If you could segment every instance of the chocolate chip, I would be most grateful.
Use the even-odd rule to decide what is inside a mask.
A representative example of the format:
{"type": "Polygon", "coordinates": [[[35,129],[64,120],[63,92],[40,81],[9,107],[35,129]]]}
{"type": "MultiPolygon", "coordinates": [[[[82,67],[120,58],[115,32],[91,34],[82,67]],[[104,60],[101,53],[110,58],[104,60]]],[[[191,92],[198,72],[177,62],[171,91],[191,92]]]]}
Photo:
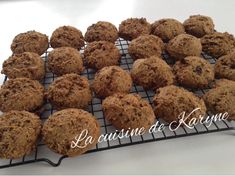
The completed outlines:
{"type": "Polygon", "coordinates": [[[202,68],[199,66],[197,66],[195,70],[195,72],[199,75],[203,74],[202,73],[202,68]]]}

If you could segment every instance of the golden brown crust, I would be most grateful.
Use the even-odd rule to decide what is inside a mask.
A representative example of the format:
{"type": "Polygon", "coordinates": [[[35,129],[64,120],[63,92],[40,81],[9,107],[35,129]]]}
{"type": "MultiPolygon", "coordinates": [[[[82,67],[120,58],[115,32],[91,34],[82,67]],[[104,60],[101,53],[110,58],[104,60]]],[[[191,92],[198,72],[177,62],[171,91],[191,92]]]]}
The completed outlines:
{"type": "Polygon", "coordinates": [[[154,122],[155,118],[154,113],[152,109],[150,104],[145,100],[141,99],[141,97],[137,94],[126,94],[118,93],[108,97],[103,101],[102,106],[104,113],[106,119],[111,122],[113,126],[120,130],[122,129],[126,130],[139,128],[139,129],[143,127],[146,129],[145,130],[149,129],[154,122]]]}
{"type": "Polygon", "coordinates": [[[118,36],[118,31],[117,29],[112,23],[103,21],[98,21],[97,23],[93,24],[87,28],[87,30],[85,34],[85,41],[89,42],[100,41],[106,41],[114,43],[117,40],[118,36]]]}
{"type": "Polygon", "coordinates": [[[189,34],[195,36],[199,38],[205,36],[203,35],[209,34],[214,32],[214,25],[213,21],[210,17],[201,15],[192,15],[186,20],[185,20],[183,24],[185,28],[185,31],[189,34]]]}
{"type": "Polygon", "coordinates": [[[142,58],[151,57],[149,56],[158,55],[160,58],[164,48],[164,44],[162,40],[158,37],[153,35],[142,35],[132,40],[128,47],[128,52],[130,55],[134,60],[142,58]]]}
{"type": "Polygon", "coordinates": [[[70,26],[62,26],[58,28],[52,33],[52,35],[50,39],[50,43],[52,47],[52,48],[65,47],[71,47],[80,50],[82,46],[83,47],[85,43],[84,42],[84,38],[81,31],[78,29],[74,27],[70,26]]]}
{"type": "Polygon", "coordinates": [[[185,34],[181,34],[169,41],[169,42],[167,45],[167,51],[170,55],[172,57],[176,60],[180,60],[188,56],[200,56],[200,55],[202,51],[202,47],[199,39],[191,35],[185,34]]]}
{"type": "Polygon", "coordinates": [[[86,64],[88,67],[89,68],[97,69],[97,70],[101,69],[106,66],[118,65],[121,58],[121,56],[119,50],[113,43],[105,41],[96,41],[88,44],[84,51],[84,56],[86,63],[86,64]]]}
{"type": "Polygon", "coordinates": [[[129,18],[121,22],[121,24],[119,26],[119,37],[120,37],[126,40],[133,40],[133,39],[145,34],[150,34],[151,29],[151,25],[149,24],[145,18],[129,18]]]}
{"type": "Polygon", "coordinates": [[[235,45],[235,40],[234,36],[226,32],[225,33],[215,32],[214,33],[205,35],[201,38],[202,48],[203,52],[204,52],[212,56],[217,58],[224,55],[228,54],[234,49],[235,45]]]}
{"type": "Polygon", "coordinates": [[[47,50],[49,45],[48,41],[48,37],[44,34],[34,31],[29,31],[27,32],[18,34],[13,40],[11,45],[11,49],[15,55],[16,54],[17,54],[25,52],[33,52],[38,54],[41,55],[47,50]]]}
{"type": "Polygon", "coordinates": [[[214,79],[214,70],[212,66],[209,62],[202,58],[195,56],[189,56],[179,61],[177,61],[173,68],[178,82],[180,84],[183,86],[190,88],[203,88],[208,87],[208,86],[214,79]]]}
{"type": "Polygon", "coordinates": [[[44,78],[45,74],[45,66],[44,61],[38,54],[30,52],[26,52],[19,54],[15,54],[11,56],[6,60],[3,63],[3,68],[1,72],[2,73],[6,75],[9,79],[16,78],[25,77],[30,79],[41,80],[44,78]]]}
{"type": "Polygon", "coordinates": [[[35,80],[31,80],[27,78],[17,78],[15,79],[11,79],[7,81],[1,86],[0,93],[0,110],[4,112],[6,112],[12,110],[22,110],[33,111],[41,107],[44,101],[44,88],[39,82],[35,80]]]}
{"type": "Polygon", "coordinates": [[[43,138],[44,143],[53,151],[61,155],[76,156],[80,155],[95,146],[98,141],[100,134],[100,127],[97,121],[93,115],[83,110],[79,109],[69,108],[71,109],[66,109],[56,112],[49,117],[46,121],[43,126],[42,132],[43,138]],[[75,139],[76,135],[77,137],[81,134],[83,130],[87,130],[88,133],[84,140],[78,143],[78,145],[83,146],[85,145],[85,141],[89,135],[94,139],[93,144],[89,144],[82,148],[77,147],[73,148],[71,147],[72,141],[76,141],[75,139]]]}
{"type": "Polygon", "coordinates": [[[59,47],[61,48],[57,48],[51,51],[48,56],[48,69],[53,73],[59,76],[66,74],[73,73],[79,74],[84,70],[82,57],[81,56],[78,50],[75,49],[70,47],[59,47]]]}
{"type": "Polygon", "coordinates": [[[20,158],[31,153],[35,149],[37,140],[40,133],[41,127],[41,122],[39,118],[39,117],[32,113],[30,113],[26,111],[10,111],[0,116],[0,158],[9,159],[15,159],[20,158]]]}
{"type": "Polygon", "coordinates": [[[92,98],[91,92],[89,87],[89,83],[86,77],[83,77],[79,75],[75,74],[71,73],[73,74],[66,74],[62,76],[57,78],[48,88],[47,93],[46,91],[46,96],[49,101],[53,106],[55,109],[76,108],[86,108],[91,100],[92,98]]]}
{"type": "Polygon", "coordinates": [[[132,86],[132,81],[131,77],[128,72],[117,66],[108,66],[110,67],[105,67],[98,71],[95,75],[95,77],[92,84],[92,88],[96,94],[97,97],[102,98],[109,96],[115,93],[121,92],[122,93],[128,93],[130,90],[132,86]]]}
{"type": "Polygon", "coordinates": [[[143,59],[139,59],[134,62],[131,72],[131,76],[133,80],[133,82],[137,85],[143,86],[145,90],[146,89],[155,89],[169,85],[174,84],[174,80],[175,78],[172,72],[171,68],[165,61],[161,59],[156,56],[151,56],[151,57],[143,59]]]}
{"type": "Polygon", "coordinates": [[[151,24],[151,34],[155,35],[159,37],[165,42],[167,42],[172,39],[176,36],[185,32],[183,24],[177,20],[168,18],[164,19],[163,19],[156,21],[155,22],[151,24]]]}
{"type": "Polygon", "coordinates": [[[159,88],[156,92],[156,94],[153,99],[154,109],[155,114],[157,118],[161,118],[165,121],[169,123],[173,121],[179,121],[178,117],[181,113],[185,112],[186,114],[185,113],[186,116],[190,113],[196,108],[200,108],[201,109],[197,111],[192,114],[186,121],[187,124],[191,118],[199,118],[200,115],[204,116],[206,112],[206,108],[205,104],[203,100],[197,97],[191,92],[190,92],[185,89],[176,86],[170,85],[172,86],[168,86],[161,88],[159,88]]]}

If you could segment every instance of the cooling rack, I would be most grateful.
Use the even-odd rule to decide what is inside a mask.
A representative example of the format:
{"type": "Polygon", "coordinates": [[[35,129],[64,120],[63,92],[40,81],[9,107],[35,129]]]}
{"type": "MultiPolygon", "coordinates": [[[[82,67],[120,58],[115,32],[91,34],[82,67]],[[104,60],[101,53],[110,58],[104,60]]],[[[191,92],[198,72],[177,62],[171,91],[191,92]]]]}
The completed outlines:
{"type": "MultiPolygon", "coordinates": [[[[234,129],[232,123],[226,120],[222,121],[213,122],[208,128],[207,124],[198,124],[192,129],[187,128],[183,126],[179,127],[176,131],[170,131],[167,127],[162,132],[152,133],[147,133],[141,136],[137,136],[109,141],[103,142],[98,144],[92,149],[85,153],[89,153],[112,149],[127,146],[138,144],[169,139],[202,134],[222,131],[234,129]]],[[[15,160],[0,160],[0,168],[4,168],[38,162],[42,162],[47,163],[54,167],[60,165],[63,159],[67,158],[67,156],[63,156],[56,154],[52,152],[44,145],[42,141],[39,141],[36,148],[35,152],[28,156],[15,160]]],[[[87,110],[95,116],[99,122],[101,127],[101,134],[109,134],[115,132],[115,128],[108,122],[104,118],[101,106],[102,100],[98,99],[93,94],[93,98],[87,110]]],[[[120,66],[124,69],[129,71],[132,67],[133,61],[128,53],[127,49],[129,44],[129,42],[119,38],[115,44],[119,49],[121,53],[122,58],[121,59],[120,66]]],[[[146,91],[140,86],[133,85],[131,92],[140,94],[142,98],[147,100],[152,105],[152,99],[154,95],[154,91],[146,91]]],[[[44,110],[40,116],[41,120],[43,121],[46,119],[55,111],[48,102],[44,106],[44,110]]],[[[46,89],[49,84],[53,82],[56,77],[46,69],[46,75],[42,83],[46,89]]],[[[81,75],[86,76],[90,82],[94,77],[94,70],[89,69],[85,69],[81,75]]],[[[204,54],[201,56],[212,64],[215,64],[216,59],[204,54]]],[[[169,65],[174,63],[165,52],[162,56],[169,65]]],[[[201,95],[210,89],[190,90],[196,94],[201,95]]],[[[47,52],[43,56],[44,60],[47,66],[47,57],[48,53],[51,49],[50,47],[47,52]]],[[[158,124],[164,123],[160,119],[158,124]]],[[[83,53],[83,47],[80,52],[83,53]]],[[[4,83],[7,79],[6,77],[4,83]]],[[[166,126],[169,124],[164,124],[166,126]]]]}

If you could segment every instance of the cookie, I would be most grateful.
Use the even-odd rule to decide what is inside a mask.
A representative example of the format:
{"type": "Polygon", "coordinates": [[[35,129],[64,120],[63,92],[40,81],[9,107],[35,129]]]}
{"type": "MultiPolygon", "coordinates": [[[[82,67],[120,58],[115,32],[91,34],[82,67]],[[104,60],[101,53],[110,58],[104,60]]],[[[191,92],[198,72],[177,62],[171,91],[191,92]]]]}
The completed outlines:
{"type": "Polygon", "coordinates": [[[213,21],[210,17],[201,15],[192,15],[186,20],[185,20],[183,24],[186,32],[187,33],[189,34],[197,37],[200,38],[207,34],[210,34],[214,32],[214,25],[213,21]]]}
{"type": "Polygon", "coordinates": [[[24,77],[36,80],[41,80],[44,78],[45,74],[45,66],[44,61],[38,54],[30,52],[26,52],[19,54],[15,54],[11,56],[6,60],[3,63],[3,68],[1,72],[1,73],[6,75],[9,79],[24,77]]]}
{"type": "Polygon", "coordinates": [[[150,34],[151,29],[151,25],[149,24],[145,18],[129,18],[121,22],[121,24],[119,26],[119,37],[120,37],[126,40],[132,40],[142,35],[146,34],[150,34]]]}
{"type": "Polygon", "coordinates": [[[59,76],[66,74],[73,73],[79,74],[84,70],[82,57],[81,56],[78,50],[75,49],[71,47],[59,47],[61,48],[57,48],[51,51],[48,56],[48,69],[53,73],[59,76]]]}
{"type": "Polygon", "coordinates": [[[84,51],[84,56],[86,64],[88,68],[97,69],[97,70],[101,69],[106,66],[118,65],[121,58],[121,54],[120,54],[119,50],[113,43],[105,41],[96,41],[94,42],[88,43],[84,51]]]}
{"type": "Polygon", "coordinates": [[[215,64],[215,76],[218,78],[224,78],[229,79],[235,81],[235,52],[231,52],[230,54],[226,55],[223,56],[218,59],[215,64]]]}
{"type": "Polygon", "coordinates": [[[224,55],[228,54],[234,49],[235,45],[235,41],[234,36],[226,32],[225,33],[215,32],[214,33],[205,35],[201,39],[202,49],[205,53],[217,58],[224,55]]]}
{"type": "Polygon", "coordinates": [[[188,88],[196,88],[194,89],[200,88],[204,88],[208,87],[209,83],[211,83],[214,79],[214,70],[212,66],[209,62],[202,58],[195,56],[187,56],[187,57],[179,61],[177,61],[173,67],[174,72],[176,76],[177,81],[179,84],[188,88]]]}
{"type": "Polygon", "coordinates": [[[137,85],[143,86],[145,90],[146,89],[154,89],[154,90],[158,88],[173,84],[174,82],[174,75],[173,75],[171,67],[163,60],[156,56],[151,56],[151,57],[143,59],[139,59],[134,62],[131,72],[131,76],[133,80],[133,82],[137,85]]]}
{"type": "Polygon", "coordinates": [[[108,66],[110,67],[105,67],[98,71],[95,75],[95,77],[92,84],[92,88],[98,98],[104,98],[118,92],[123,93],[128,93],[130,90],[132,86],[132,81],[131,77],[128,72],[124,70],[120,67],[116,66],[108,66]]]}
{"type": "Polygon", "coordinates": [[[114,43],[118,38],[118,31],[117,29],[112,23],[103,21],[98,21],[97,23],[93,24],[87,28],[87,30],[85,34],[85,41],[89,42],[98,41],[106,41],[114,43]]]}
{"type": "Polygon", "coordinates": [[[40,133],[41,127],[41,122],[39,118],[39,117],[32,113],[25,111],[10,111],[6,113],[5,113],[0,116],[0,158],[7,159],[17,159],[30,154],[35,150],[37,140],[40,133]]]}
{"type": "Polygon", "coordinates": [[[169,42],[167,45],[167,51],[170,55],[170,56],[176,60],[180,60],[188,56],[200,56],[200,55],[202,51],[202,46],[200,40],[200,39],[188,34],[181,34],[169,41],[169,42]]]}
{"type": "Polygon", "coordinates": [[[43,126],[42,131],[43,140],[49,149],[59,154],[64,155],[71,157],[80,155],[84,153],[95,146],[98,141],[100,134],[100,128],[99,124],[93,115],[81,109],[69,108],[70,109],[65,109],[54,113],[46,120],[43,126]],[[79,137],[80,136],[84,139],[75,145],[74,145],[79,137]],[[89,138],[92,138],[92,142],[87,144],[86,145],[85,141],[90,141],[89,138]]]}
{"type": "Polygon", "coordinates": [[[176,36],[185,32],[183,24],[177,20],[168,18],[164,19],[162,19],[154,22],[154,23],[151,24],[151,34],[155,35],[159,37],[165,42],[167,43],[168,41],[172,39],[176,36]]]}
{"type": "Polygon", "coordinates": [[[85,43],[84,42],[84,38],[81,31],[78,29],[74,27],[70,26],[62,26],[58,28],[52,33],[52,35],[50,39],[50,43],[52,48],[65,47],[71,47],[80,50],[82,46],[83,47],[85,43]]]}
{"type": "Polygon", "coordinates": [[[12,110],[21,110],[32,111],[36,110],[41,107],[44,101],[44,89],[42,85],[37,81],[35,80],[31,80],[27,78],[15,78],[17,79],[12,79],[8,80],[1,86],[0,93],[0,109],[2,112],[6,112],[12,110]]]}
{"type": "Polygon", "coordinates": [[[153,35],[143,35],[136,38],[137,39],[132,40],[128,47],[128,52],[130,55],[134,60],[142,58],[151,57],[149,56],[158,55],[160,58],[164,48],[164,44],[162,40],[158,37],[153,35]]]}
{"type": "Polygon", "coordinates": [[[83,77],[79,75],[72,73],[70,74],[66,74],[60,77],[59,77],[53,82],[49,86],[46,93],[46,96],[49,102],[52,104],[53,108],[57,109],[74,108],[86,108],[91,100],[92,99],[92,95],[89,87],[89,83],[86,77],[83,77]]]}
{"type": "Polygon", "coordinates": [[[187,117],[194,109],[199,108],[201,109],[195,111],[186,119],[183,120],[188,124],[192,118],[197,119],[201,118],[200,117],[200,116],[204,116],[206,112],[206,107],[204,101],[185,89],[172,85],[161,88],[159,88],[156,92],[156,94],[153,99],[154,111],[157,118],[162,118],[165,122],[170,123],[172,122],[177,123],[182,117],[182,113],[185,112],[185,117],[187,117]]]}
{"type": "Polygon", "coordinates": [[[212,88],[223,86],[228,86],[228,87],[232,85],[235,86],[235,81],[230,80],[226,79],[218,79],[214,81],[211,86],[212,86],[212,88]]]}
{"type": "Polygon", "coordinates": [[[47,36],[44,34],[34,31],[29,31],[27,32],[18,34],[13,40],[11,45],[11,49],[14,54],[19,54],[25,52],[33,52],[38,54],[41,55],[47,50],[49,45],[48,40],[48,36],[47,36]]]}
{"type": "Polygon", "coordinates": [[[111,122],[111,124],[115,127],[120,130],[124,129],[125,130],[132,130],[143,128],[146,130],[150,128],[153,124],[155,120],[155,116],[151,106],[147,101],[143,99],[137,94],[126,94],[118,93],[104,99],[102,106],[105,118],[106,119],[111,122]]]}
{"type": "Polygon", "coordinates": [[[229,119],[234,120],[235,120],[235,82],[226,80],[228,81],[223,80],[222,82],[217,82],[214,88],[210,89],[203,97],[204,100],[208,109],[214,114],[227,112],[229,116],[229,119]]]}

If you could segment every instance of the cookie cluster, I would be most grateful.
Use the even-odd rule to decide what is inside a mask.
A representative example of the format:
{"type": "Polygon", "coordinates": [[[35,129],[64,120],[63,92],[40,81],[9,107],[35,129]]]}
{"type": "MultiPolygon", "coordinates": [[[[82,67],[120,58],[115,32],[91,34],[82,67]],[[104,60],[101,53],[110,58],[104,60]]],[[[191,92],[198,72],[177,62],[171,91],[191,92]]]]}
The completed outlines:
{"type": "Polygon", "coordinates": [[[0,158],[19,158],[32,152],[35,148],[40,133],[45,144],[53,151],[60,154],[70,156],[77,156],[92,148],[97,144],[100,133],[100,126],[96,118],[86,110],[92,99],[93,95],[103,100],[102,105],[104,116],[115,128],[127,130],[139,128],[149,129],[156,119],[161,119],[167,123],[178,120],[178,115],[183,112],[190,113],[196,108],[201,109],[190,117],[198,118],[208,110],[214,113],[228,112],[231,119],[235,119],[235,40],[232,34],[227,33],[215,32],[213,20],[209,16],[193,15],[182,23],[175,19],[161,19],[150,24],[145,18],[130,18],[121,22],[118,29],[110,22],[100,21],[88,27],[84,37],[80,30],[71,26],[62,26],[54,30],[49,40],[47,35],[34,31],[30,31],[19,34],[14,38],[11,45],[12,55],[4,61],[2,71],[9,79],[0,88],[0,109],[3,113],[0,118],[0,158]],[[119,37],[129,42],[128,53],[134,62],[129,72],[119,67],[121,56],[119,48],[114,44],[119,37]],[[71,148],[71,143],[76,135],[80,135],[85,128],[93,139],[92,143],[83,148],[71,148]],[[130,93],[133,85],[141,86],[146,90],[151,90],[156,93],[151,104],[136,93],[130,93]],[[56,111],[48,118],[43,125],[38,115],[42,114],[45,102],[49,102],[56,111]],[[42,84],[48,71],[59,77],[45,89],[42,84]],[[86,69],[95,72],[94,78],[91,83],[82,73],[86,69]],[[209,89],[202,98],[190,91],[205,88],[209,89]],[[214,66],[201,56],[202,53],[209,55],[217,60],[214,66]],[[45,61],[41,55],[47,51],[48,47],[52,48],[45,61]],[[163,59],[163,55],[169,55],[170,63],[163,59]]]}

